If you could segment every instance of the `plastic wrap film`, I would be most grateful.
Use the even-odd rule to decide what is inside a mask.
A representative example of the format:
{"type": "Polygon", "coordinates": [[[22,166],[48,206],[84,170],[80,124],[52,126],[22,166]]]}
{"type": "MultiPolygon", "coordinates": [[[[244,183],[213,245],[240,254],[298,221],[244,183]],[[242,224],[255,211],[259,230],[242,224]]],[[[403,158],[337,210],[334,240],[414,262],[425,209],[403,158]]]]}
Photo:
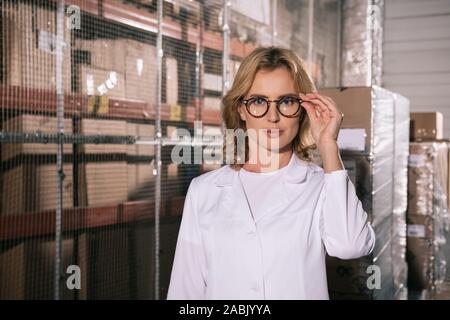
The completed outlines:
{"type": "Polygon", "coordinates": [[[269,0],[247,1],[232,0],[231,5],[231,13],[229,19],[231,37],[239,38],[243,42],[249,43],[260,46],[276,45],[292,49],[304,60],[317,87],[330,86],[338,86],[339,64],[339,54],[340,36],[339,32],[340,20],[339,14],[340,6],[339,1],[333,0],[300,0],[296,1],[288,0],[269,0]]]}
{"type": "Polygon", "coordinates": [[[342,260],[331,257],[327,257],[327,272],[330,295],[330,299],[360,299],[383,300],[394,299],[393,273],[392,266],[393,263],[391,253],[391,238],[386,239],[381,251],[376,258],[373,255],[353,260],[342,260]],[[377,266],[380,273],[380,284],[379,288],[370,288],[368,284],[368,279],[371,274],[371,267],[377,266]]]}
{"type": "Polygon", "coordinates": [[[310,62],[311,70],[310,71],[317,87],[324,87],[339,86],[338,80],[339,72],[338,60],[340,44],[340,16],[341,5],[340,1],[330,0],[313,0],[313,6],[312,41],[311,64],[310,62]]]}
{"type": "Polygon", "coordinates": [[[406,241],[405,214],[407,194],[406,181],[409,140],[409,120],[409,101],[406,99],[380,87],[362,87],[321,90],[325,94],[335,100],[346,116],[340,130],[360,128],[366,129],[366,144],[362,151],[341,148],[341,158],[364,209],[368,214],[376,235],[376,244],[372,253],[367,257],[350,262],[332,258],[328,259],[327,270],[329,277],[329,288],[332,298],[353,298],[357,296],[361,299],[404,299],[407,294],[407,266],[405,261],[406,241]],[[382,277],[381,289],[369,290],[366,282],[369,276],[366,269],[370,265],[379,266],[382,277]],[[401,186],[396,191],[394,184],[401,186]],[[345,276],[350,284],[345,285],[345,276]]]}
{"type": "Polygon", "coordinates": [[[409,273],[408,278],[409,289],[418,292],[425,291],[427,296],[431,297],[439,291],[447,277],[447,263],[449,256],[447,240],[448,234],[449,219],[447,198],[448,178],[448,145],[444,142],[415,142],[410,144],[410,148],[408,177],[409,191],[407,221],[408,219],[408,230],[407,257],[409,273]]]}
{"type": "Polygon", "coordinates": [[[395,285],[398,293],[396,298],[401,299],[401,295],[407,294],[407,280],[408,270],[406,260],[406,248],[407,240],[406,233],[407,229],[406,222],[407,196],[408,175],[407,170],[409,150],[409,117],[410,103],[408,99],[398,94],[394,94],[395,107],[394,112],[395,123],[394,130],[394,173],[393,177],[394,181],[393,204],[393,243],[392,247],[394,280],[395,285]]]}
{"type": "Polygon", "coordinates": [[[341,68],[342,72],[341,86],[360,86],[381,85],[382,56],[383,18],[383,14],[384,1],[364,0],[346,0],[343,4],[342,56],[342,64],[341,68]]]}
{"type": "Polygon", "coordinates": [[[381,86],[382,82],[383,55],[383,35],[384,13],[384,0],[372,0],[370,18],[371,27],[370,27],[372,32],[371,36],[372,42],[372,55],[371,74],[372,84],[375,85],[381,86]]]}
{"type": "Polygon", "coordinates": [[[371,60],[372,44],[369,31],[368,32],[370,0],[349,0],[344,2],[343,6],[342,49],[342,63],[341,65],[342,75],[341,86],[371,86],[371,60]]]}
{"type": "Polygon", "coordinates": [[[371,129],[372,133],[371,146],[371,158],[373,169],[373,206],[372,210],[373,214],[373,224],[375,225],[381,221],[387,216],[392,215],[393,209],[393,183],[394,161],[394,99],[392,93],[384,89],[377,87],[372,87],[372,124],[371,129]]]}

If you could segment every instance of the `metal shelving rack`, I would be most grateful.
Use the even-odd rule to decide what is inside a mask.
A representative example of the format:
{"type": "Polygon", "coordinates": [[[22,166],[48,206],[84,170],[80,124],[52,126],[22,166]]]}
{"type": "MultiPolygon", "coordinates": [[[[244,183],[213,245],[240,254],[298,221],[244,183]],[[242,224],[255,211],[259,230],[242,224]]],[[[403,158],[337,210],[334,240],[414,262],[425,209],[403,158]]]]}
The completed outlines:
{"type": "MultiPolygon", "coordinates": [[[[75,169],[79,157],[76,152],[78,144],[124,144],[131,145],[140,143],[155,146],[155,154],[152,158],[156,168],[155,198],[142,201],[129,201],[115,205],[96,207],[80,207],[77,198],[77,190],[74,190],[74,208],[64,208],[62,201],[63,190],[59,187],[58,195],[59,201],[56,210],[9,215],[0,215],[0,241],[17,241],[28,238],[56,235],[55,262],[55,299],[60,299],[59,288],[62,282],[61,271],[61,240],[64,233],[73,232],[76,236],[75,247],[78,246],[78,232],[101,227],[129,224],[139,221],[154,222],[155,232],[154,299],[160,299],[159,266],[160,249],[159,244],[159,226],[165,219],[180,218],[184,201],[184,196],[161,197],[161,160],[166,148],[178,142],[165,137],[166,125],[181,126],[193,131],[195,121],[202,121],[203,125],[222,126],[220,111],[204,107],[204,98],[208,93],[203,88],[206,58],[219,57],[222,64],[222,96],[230,86],[230,79],[227,68],[229,58],[240,61],[257,47],[254,43],[246,42],[231,36],[229,20],[231,15],[230,1],[214,0],[210,3],[223,9],[221,30],[208,30],[204,24],[204,2],[195,2],[199,7],[199,14],[197,24],[186,23],[163,15],[163,5],[165,1],[149,1],[154,10],[130,1],[108,0],[45,0],[50,5],[56,7],[59,14],[59,27],[62,23],[63,11],[69,6],[77,6],[84,17],[133,32],[146,38],[150,37],[155,38],[158,55],[157,77],[159,84],[157,88],[157,102],[151,106],[147,101],[112,98],[107,99],[107,111],[100,114],[90,112],[90,103],[87,96],[77,93],[64,93],[61,86],[63,77],[61,67],[57,68],[57,90],[45,90],[0,84],[0,106],[2,119],[21,114],[41,114],[58,116],[58,132],[54,134],[28,134],[1,132],[0,143],[44,143],[59,145],[57,156],[59,186],[64,178],[61,166],[66,162],[71,163],[75,169]],[[195,55],[195,91],[192,99],[183,105],[181,115],[172,105],[162,102],[161,92],[162,70],[161,64],[167,48],[171,46],[187,46],[195,55]],[[100,118],[120,120],[156,125],[155,137],[144,140],[134,136],[89,136],[64,132],[62,124],[65,118],[70,119],[74,125],[81,119],[100,118]],[[68,157],[62,153],[63,144],[73,144],[74,155],[68,157]]],[[[268,31],[271,44],[276,44],[277,31],[275,27],[277,17],[274,13],[271,18],[273,26],[268,31]]],[[[56,62],[66,63],[58,53],[55,57],[56,62]]],[[[271,0],[271,7],[276,8],[277,0],[271,0]]],[[[2,169],[9,165],[2,162],[2,169]]],[[[74,182],[78,171],[74,170],[74,182]]],[[[188,5],[193,1],[185,1],[188,5]]]]}

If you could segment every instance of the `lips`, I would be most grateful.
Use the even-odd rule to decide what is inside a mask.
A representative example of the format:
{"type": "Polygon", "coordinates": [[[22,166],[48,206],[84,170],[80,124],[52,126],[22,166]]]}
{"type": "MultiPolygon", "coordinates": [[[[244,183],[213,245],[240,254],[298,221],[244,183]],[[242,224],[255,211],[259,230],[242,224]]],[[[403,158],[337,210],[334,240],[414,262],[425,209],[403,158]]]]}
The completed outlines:
{"type": "Polygon", "coordinates": [[[276,129],[274,128],[272,129],[268,128],[270,129],[265,129],[267,136],[273,138],[278,137],[285,131],[280,129],[276,129]]]}

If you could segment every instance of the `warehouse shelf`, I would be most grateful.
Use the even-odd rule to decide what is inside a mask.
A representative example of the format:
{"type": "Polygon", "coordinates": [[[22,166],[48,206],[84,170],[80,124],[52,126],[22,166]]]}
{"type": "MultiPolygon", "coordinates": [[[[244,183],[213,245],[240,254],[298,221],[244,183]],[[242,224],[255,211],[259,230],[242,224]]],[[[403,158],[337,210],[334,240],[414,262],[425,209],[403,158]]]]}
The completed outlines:
{"type": "MultiPolygon", "coordinates": [[[[109,98],[108,100],[109,107],[107,113],[94,114],[87,111],[87,96],[76,94],[66,94],[64,101],[64,108],[66,116],[77,115],[89,116],[92,115],[101,115],[109,117],[125,119],[141,119],[156,120],[156,114],[155,107],[148,108],[146,102],[137,100],[109,98]]],[[[56,92],[52,91],[19,87],[15,86],[4,86],[0,85],[0,109],[22,112],[43,113],[47,114],[50,113],[56,114],[57,106],[56,92]]],[[[189,106],[181,108],[183,113],[174,116],[173,106],[166,104],[161,104],[161,119],[164,121],[176,121],[193,123],[195,119],[195,107],[189,106]]],[[[209,122],[213,122],[216,120],[210,118],[215,116],[207,112],[206,116],[209,122]]]]}
{"type": "MultiPolygon", "coordinates": [[[[75,5],[85,12],[144,31],[153,33],[157,33],[158,29],[158,21],[156,13],[145,11],[131,4],[118,1],[108,0],[89,0],[85,1],[79,0],[68,0],[65,5],[75,5]]],[[[163,36],[179,40],[182,40],[195,45],[198,41],[199,33],[197,29],[190,25],[187,26],[187,32],[180,22],[173,20],[169,17],[163,18],[163,36]]],[[[203,47],[223,52],[223,38],[221,32],[203,31],[202,43],[203,47]]],[[[230,41],[230,55],[242,59],[257,47],[252,44],[241,42],[239,39],[233,38],[230,41]]]]}
{"type": "MultiPolygon", "coordinates": [[[[108,226],[145,220],[151,220],[155,218],[154,207],[154,201],[131,201],[116,205],[100,207],[70,208],[64,209],[62,214],[63,230],[65,232],[90,229],[99,227],[108,226]]],[[[50,210],[36,213],[29,213],[0,216],[0,241],[53,234],[55,229],[55,210],[50,210]]],[[[182,212],[185,196],[177,196],[170,199],[162,199],[160,210],[161,216],[180,217],[182,212]]]]}
{"type": "Polygon", "coordinates": [[[202,120],[203,124],[212,125],[221,125],[221,117],[220,110],[213,110],[203,109],[202,112],[202,120]]]}

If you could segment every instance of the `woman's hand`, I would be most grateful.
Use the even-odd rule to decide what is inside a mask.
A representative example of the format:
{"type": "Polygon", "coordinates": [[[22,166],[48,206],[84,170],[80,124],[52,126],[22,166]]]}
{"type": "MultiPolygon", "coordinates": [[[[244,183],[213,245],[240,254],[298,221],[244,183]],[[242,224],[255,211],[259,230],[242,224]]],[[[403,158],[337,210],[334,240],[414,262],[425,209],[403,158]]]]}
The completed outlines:
{"type": "Polygon", "coordinates": [[[332,99],[316,92],[312,93],[299,95],[303,101],[302,105],[307,112],[310,122],[311,133],[314,139],[318,149],[321,155],[325,172],[331,172],[337,170],[341,170],[344,168],[341,161],[339,153],[339,149],[337,144],[337,140],[341,124],[343,119],[343,115],[338,109],[336,105],[332,99]]]}

